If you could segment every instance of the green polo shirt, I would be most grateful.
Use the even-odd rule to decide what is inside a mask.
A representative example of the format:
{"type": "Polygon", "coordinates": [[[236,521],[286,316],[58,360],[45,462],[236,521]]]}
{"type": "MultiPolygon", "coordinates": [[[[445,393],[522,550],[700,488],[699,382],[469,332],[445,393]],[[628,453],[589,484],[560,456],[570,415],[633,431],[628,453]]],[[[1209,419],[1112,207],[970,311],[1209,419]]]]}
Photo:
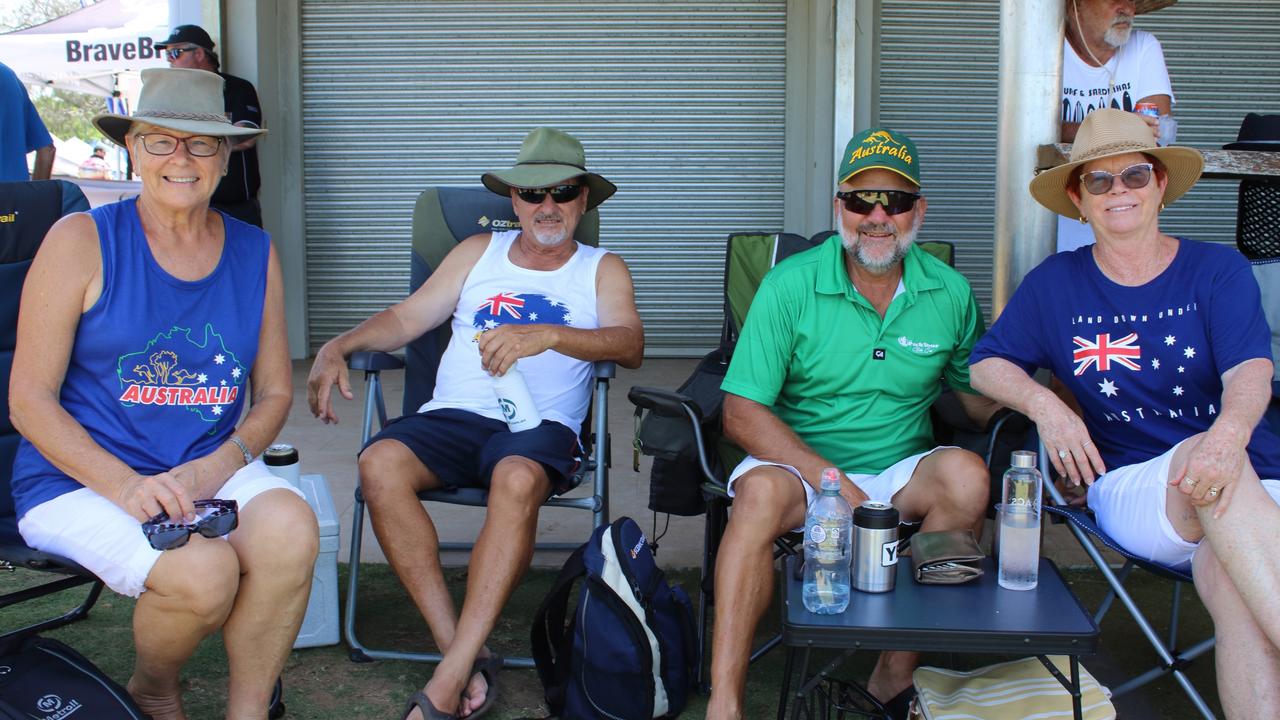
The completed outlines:
{"type": "Polygon", "coordinates": [[[905,457],[934,448],[928,408],[940,393],[939,378],[944,378],[953,389],[970,393],[968,355],[985,328],[982,315],[967,280],[961,274],[914,245],[903,260],[903,289],[891,302],[883,320],[868,300],[856,291],[845,270],[840,236],[834,235],[822,245],[789,258],[767,273],[753,301],[721,389],[765,405],[816,451],[848,472],[877,474],[905,457]]]}

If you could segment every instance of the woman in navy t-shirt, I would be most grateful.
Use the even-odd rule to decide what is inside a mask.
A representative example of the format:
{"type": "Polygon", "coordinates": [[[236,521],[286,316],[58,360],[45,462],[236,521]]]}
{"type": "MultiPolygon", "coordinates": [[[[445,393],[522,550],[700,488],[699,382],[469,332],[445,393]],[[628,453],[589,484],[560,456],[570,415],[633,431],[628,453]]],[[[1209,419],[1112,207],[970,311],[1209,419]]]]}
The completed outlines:
{"type": "Polygon", "coordinates": [[[301,493],[253,459],[280,432],[292,395],[279,263],[265,232],[209,209],[209,199],[226,169],[233,138],[262,131],[233,127],[222,112],[222,78],[200,70],[147,69],[135,115],[99,115],[94,122],[111,139],[127,149],[144,185],[140,197],[66,217],[51,229],[31,267],[23,292],[10,397],[13,423],[22,434],[12,482],[20,532],[30,546],[70,558],[96,574],[115,591],[138,598],[133,624],[137,655],[128,689],[143,710],[157,720],[184,719],[178,673],[202,638],[221,629],[230,665],[227,717],[262,717],[305,613],[318,544],[316,520],[301,493]]]}
{"type": "Polygon", "coordinates": [[[1161,234],[1158,213],[1185,193],[1198,179],[1204,161],[1193,148],[1155,146],[1147,125],[1135,114],[1103,109],[1085,118],[1068,163],[1041,174],[1030,184],[1034,199],[1055,212],[1092,224],[1097,244],[1054,255],[1028,274],[989,333],[979,341],[971,356],[972,383],[977,390],[1027,414],[1036,424],[1056,470],[1074,485],[1088,484],[1088,502],[1103,529],[1130,552],[1167,566],[1193,570],[1197,589],[1215,623],[1220,698],[1228,717],[1280,717],[1280,553],[1275,552],[1280,533],[1280,439],[1261,420],[1269,399],[1273,364],[1259,290],[1246,261],[1234,249],[1161,234]],[[1029,376],[1038,367],[1049,368],[1078,401],[1081,415],[1029,376]]]}

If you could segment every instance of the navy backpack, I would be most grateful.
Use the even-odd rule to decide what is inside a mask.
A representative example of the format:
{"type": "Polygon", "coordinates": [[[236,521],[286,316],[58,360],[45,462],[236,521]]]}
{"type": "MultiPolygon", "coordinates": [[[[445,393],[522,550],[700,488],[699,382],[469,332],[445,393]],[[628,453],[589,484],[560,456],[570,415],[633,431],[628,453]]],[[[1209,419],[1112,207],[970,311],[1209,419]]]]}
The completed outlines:
{"type": "Polygon", "coordinates": [[[535,616],[531,637],[535,664],[552,714],[562,720],[646,720],[675,717],[683,710],[692,691],[698,663],[691,604],[682,588],[668,585],[638,524],[626,516],[595,530],[590,539],[567,559],[554,585],[535,616]],[[583,580],[573,616],[567,616],[570,595],[577,580],[583,580]]]}

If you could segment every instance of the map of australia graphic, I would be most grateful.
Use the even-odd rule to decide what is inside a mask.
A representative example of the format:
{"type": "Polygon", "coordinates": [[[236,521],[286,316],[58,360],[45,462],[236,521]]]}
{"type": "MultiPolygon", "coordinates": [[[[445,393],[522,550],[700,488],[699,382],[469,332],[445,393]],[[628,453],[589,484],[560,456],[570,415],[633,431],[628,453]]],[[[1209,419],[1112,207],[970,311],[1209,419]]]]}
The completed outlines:
{"type": "Polygon", "coordinates": [[[155,406],[180,407],[195,414],[200,420],[212,424],[217,423],[238,397],[248,376],[248,369],[225,344],[224,339],[209,323],[203,327],[203,337],[196,337],[192,329],[175,326],[156,335],[139,351],[119,356],[117,371],[121,392],[119,400],[124,407],[155,406]]]}

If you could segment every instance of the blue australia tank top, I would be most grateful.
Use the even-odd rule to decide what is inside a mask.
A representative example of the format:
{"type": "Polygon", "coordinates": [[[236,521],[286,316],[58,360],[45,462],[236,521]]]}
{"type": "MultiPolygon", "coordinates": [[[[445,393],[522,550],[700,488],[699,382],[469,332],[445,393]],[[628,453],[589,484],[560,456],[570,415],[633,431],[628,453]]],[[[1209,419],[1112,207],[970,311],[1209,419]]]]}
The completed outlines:
{"type": "MultiPolygon", "coordinates": [[[[60,396],[62,405],[101,447],[143,475],[157,474],[213,451],[232,434],[245,403],[250,372],[256,356],[265,296],[269,246],[267,233],[223,214],[226,231],[222,255],[214,271],[200,281],[183,281],[167,273],[154,259],[141,226],[135,199],[91,209],[100,240],[103,284],[100,298],[80,319],[60,396]]],[[[48,462],[33,445],[22,439],[15,459],[12,486],[17,517],[38,505],[83,486],[48,462]]]]}

